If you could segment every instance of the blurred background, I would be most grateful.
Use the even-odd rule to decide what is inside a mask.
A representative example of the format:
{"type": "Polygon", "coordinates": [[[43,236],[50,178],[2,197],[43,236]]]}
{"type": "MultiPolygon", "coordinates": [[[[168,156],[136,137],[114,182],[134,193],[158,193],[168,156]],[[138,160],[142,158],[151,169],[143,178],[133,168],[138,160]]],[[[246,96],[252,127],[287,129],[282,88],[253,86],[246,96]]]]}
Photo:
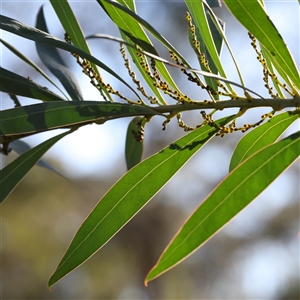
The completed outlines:
{"type": "MultiPolygon", "coordinates": [[[[144,278],[170,240],[188,216],[205,198],[227,173],[231,155],[237,142],[242,135],[237,133],[213,140],[194,156],[153,200],[102,249],[85,263],[48,290],[47,282],[80,225],[104,194],[126,171],[124,148],[127,125],[131,119],[124,119],[109,122],[100,126],[88,125],[60,141],[44,156],[64,177],[39,167],[34,167],[1,206],[1,299],[299,299],[299,160],[226,227],[189,258],[173,269],[149,284],[147,288],[143,286],[144,278]]],[[[137,1],[137,11],[172,43],[187,59],[193,67],[198,68],[198,62],[189,44],[187,36],[188,28],[185,18],[186,7],[183,1],[137,1]]],[[[246,86],[265,96],[267,92],[263,87],[262,72],[246,32],[223,6],[214,10],[226,24],[226,33],[245,80],[246,86]]],[[[296,62],[299,67],[299,5],[297,1],[265,1],[268,12],[293,54],[296,62]]],[[[36,14],[43,3],[49,32],[63,40],[64,32],[48,1],[5,1],[0,3],[1,14],[11,17],[31,26],[35,25],[36,14]]],[[[101,33],[119,36],[117,29],[95,1],[71,1],[71,5],[86,35],[101,33]]],[[[185,134],[174,121],[169,124],[166,131],[162,131],[162,120],[157,117],[146,128],[144,158],[153,154],[185,134]]],[[[119,45],[110,41],[90,40],[90,46],[93,54],[113,69],[124,78],[129,78],[118,50],[119,45]]],[[[53,89],[29,67],[1,45],[1,66],[53,89]]],[[[102,100],[97,90],[92,87],[71,55],[61,52],[63,58],[74,72],[81,86],[85,100],[102,100]]],[[[38,64],[50,75],[37,56],[34,43],[1,31],[1,38],[13,45],[38,64]]],[[[195,100],[208,98],[196,87],[187,83],[186,78],[177,70],[169,69],[179,87],[195,100]]],[[[222,53],[222,60],[229,78],[237,81],[238,77],[225,47],[222,53]]],[[[32,146],[62,131],[57,130],[23,139],[32,146]]],[[[103,72],[104,80],[129,97],[134,97],[127,88],[103,72]]],[[[256,109],[246,114],[241,124],[257,121],[266,110],[256,109]]],[[[184,120],[190,126],[201,122],[199,111],[184,115],[184,120]]],[[[1,93],[1,110],[15,106],[8,96],[1,93]]],[[[1,155],[1,168],[18,155],[13,152],[7,157],[1,155]]],[[[284,133],[285,137],[299,128],[299,123],[293,125],[284,133]]],[[[162,56],[168,59],[167,51],[154,42],[162,56]]],[[[35,101],[19,97],[21,104],[28,105],[35,101]]]]}

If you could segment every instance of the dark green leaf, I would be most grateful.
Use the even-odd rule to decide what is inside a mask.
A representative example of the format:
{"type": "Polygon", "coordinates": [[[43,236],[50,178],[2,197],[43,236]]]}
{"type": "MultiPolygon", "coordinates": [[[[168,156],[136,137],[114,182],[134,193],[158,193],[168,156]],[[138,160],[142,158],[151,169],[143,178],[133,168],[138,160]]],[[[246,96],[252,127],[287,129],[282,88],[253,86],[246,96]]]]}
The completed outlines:
{"type": "Polygon", "coordinates": [[[161,275],[178,264],[189,256],[212,237],[235,216],[242,210],[264,190],[286,169],[297,159],[300,153],[300,131],[285,139],[264,148],[252,155],[229,174],[187,220],[179,231],[164,251],[156,264],[148,274],[145,280],[145,284],[161,275]]]}
{"type": "MultiPolygon", "coordinates": [[[[57,49],[57,48],[40,43],[36,43],[37,52],[41,60],[51,72],[55,76],[57,77],[68,93],[73,100],[84,100],[81,92],[80,87],[76,79],[71,70],[70,70],[62,59],[57,49]]],[[[45,20],[43,11],[43,7],[41,7],[37,15],[36,28],[48,33],[48,29],[45,20]]]]}
{"type": "Polygon", "coordinates": [[[55,101],[60,100],[65,101],[60,96],[54,93],[47,88],[39,85],[31,80],[23,77],[8,70],[4,69],[0,66],[0,91],[10,94],[18,95],[45,101],[55,101]]]}
{"type": "Polygon", "coordinates": [[[294,113],[290,112],[286,112],[278,115],[272,118],[264,124],[254,129],[248,133],[241,139],[237,145],[235,150],[232,156],[230,164],[229,171],[231,171],[238,165],[251,155],[259,150],[264,147],[275,142],[282,134],[300,115],[296,112],[294,113]]]}
{"type": "Polygon", "coordinates": [[[29,171],[39,160],[49,148],[62,138],[72,131],[69,131],[54,137],[27,151],[17,158],[11,163],[5,167],[0,171],[0,187],[1,185],[0,194],[0,203],[4,201],[5,199],[12,191],[29,171]]]}
{"type": "MultiPolygon", "coordinates": [[[[50,287],[67,274],[76,268],[103,246],[136,214],[149,202],[152,198],[177,172],[194,154],[216,134],[217,129],[207,125],[188,134],[139,164],[126,173],[106,194],[97,205],[81,226],[48,283],[50,287]]],[[[224,125],[232,120],[235,116],[231,116],[215,122],[219,125],[224,125]]]]}
{"type": "Polygon", "coordinates": [[[126,138],[125,149],[125,156],[127,168],[127,170],[131,169],[133,167],[141,161],[143,153],[143,145],[144,133],[145,119],[140,117],[135,117],[129,124],[128,126],[126,138]]]}

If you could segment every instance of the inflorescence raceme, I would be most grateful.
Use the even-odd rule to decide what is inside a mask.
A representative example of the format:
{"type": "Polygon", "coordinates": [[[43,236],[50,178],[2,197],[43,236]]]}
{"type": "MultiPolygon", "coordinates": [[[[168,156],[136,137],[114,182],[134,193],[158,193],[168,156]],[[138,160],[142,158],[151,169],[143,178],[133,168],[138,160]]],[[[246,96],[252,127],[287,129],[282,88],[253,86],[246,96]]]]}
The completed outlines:
{"type": "MultiPolygon", "coordinates": [[[[175,100],[178,105],[183,107],[186,103],[193,104],[207,104],[212,102],[216,104],[215,108],[209,114],[204,111],[200,111],[203,121],[194,127],[186,125],[182,119],[182,114],[171,110],[165,115],[167,119],[163,123],[163,131],[172,118],[176,117],[179,126],[186,131],[194,130],[204,125],[209,125],[215,127],[219,130],[217,134],[222,137],[226,134],[237,131],[245,132],[251,128],[258,126],[265,120],[272,117],[278,109],[273,108],[271,112],[265,114],[256,122],[252,124],[245,124],[241,127],[236,126],[236,120],[245,113],[247,109],[241,107],[234,120],[229,125],[220,127],[213,121],[213,114],[220,109],[218,107],[219,96],[225,96],[232,100],[241,100],[250,101],[252,96],[242,97],[237,95],[233,90],[229,91],[221,81],[214,79],[216,84],[215,88],[203,82],[196,73],[187,71],[186,65],[173,51],[169,51],[171,60],[179,66],[183,74],[187,76],[188,81],[192,82],[206,91],[212,100],[194,101],[189,96],[184,94],[175,86],[171,86],[164,79],[158,69],[156,60],[151,57],[147,57],[137,45],[135,45],[138,60],[135,62],[141,72],[147,75],[147,83],[153,85],[158,91],[162,92],[175,100]]],[[[131,104],[148,106],[141,97],[137,101],[133,101],[124,96],[110,85],[105,83],[99,72],[96,72],[90,62],[76,54],[72,53],[81,67],[83,73],[87,75],[90,79],[91,84],[98,89],[102,96],[107,101],[104,91],[109,95],[115,95],[131,104]]],[[[269,78],[271,78],[277,89],[280,87],[287,93],[294,97],[299,93],[295,90],[289,90],[286,84],[283,84],[269,67],[262,51],[258,49],[255,37],[250,33],[251,44],[257,55],[257,58],[263,68],[263,79],[267,90],[270,96],[275,99],[283,96],[273,92],[273,87],[270,85],[269,78]]],[[[168,104],[155,96],[149,95],[136,75],[131,66],[123,43],[120,43],[120,52],[123,58],[125,67],[130,77],[137,89],[150,104],[158,106],[164,105],[168,106],[168,104]]],[[[192,45],[200,63],[207,72],[212,73],[209,62],[206,58],[205,54],[201,51],[200,43],[197,38],[196,30],[192,20],[191,16],[187,11],[186,18],[188,24],[192,45]]],[[[65,33],[65,40],[69,43],[71,43],[69,36],[65,33]]]]}

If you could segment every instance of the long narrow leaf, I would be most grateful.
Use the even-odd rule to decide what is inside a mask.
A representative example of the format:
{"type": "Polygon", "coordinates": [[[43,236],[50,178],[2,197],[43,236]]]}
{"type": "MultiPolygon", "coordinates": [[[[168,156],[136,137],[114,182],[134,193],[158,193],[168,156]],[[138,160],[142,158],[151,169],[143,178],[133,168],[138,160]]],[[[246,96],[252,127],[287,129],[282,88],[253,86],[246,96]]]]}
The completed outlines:
{"type": "Polygon", "coordinates": [[[256,128],[251,131],[241,139],[237,145],[235,150],[232,156],[230,164],[229,171],[231,171],[238,165],[251,155],[259,150],[264,147],[275,142],[282,134],[293,122],[299,118],[299,114],[296,112],[294,113],[290,112],[286,112],[278,115],[269,120],[268,122],[256,128]]]}
{"type": "Polygon", "coordinates": [[[0,111],[0,117],[1,121],[0,126],[0,143],[3,139],[16,136],[18,139],[20,135],[27,135],[39,132],[46,131],[53,129],[84,125],[89,124],[94,122],[100,124],[113,119],[130,116],[148,115],[149,116],[161,114],[145,107],[127,104],[91,101],[82,101],[62,102],[57,102],[43,103],[19,107],[11,109],[0,111]]]}
{"type": "MultiPolygon", "coordinates": [[[[80,87],[76,78],[72,72],[62,59],[57,49],[57,48],[45,45],[46,44],[38,43],[36,41],[36,46],[37,52],[41,60],[50,71],[53,75],[57,77],[65,89],[73,100],[83,100],[83,98],[80,87]]],[[[37,17],[36,24],[36,28],[48,33],[49,32],[45,21],[43,10],[43,5],[39,11],[37,17]]]]}
{"type": "Polygon", "coordinates": [[[25,78],[17,74],[5,69],[0,66],[0,91],[5,93],[27,97],[45,101],[56,101],[60,100],[62,101],[66,100],[54,93],[47,88],[40,85],[34,82],[30,79],[25,78]]]}
{"type": "Polygon", "coordinates": [[[59,39],[47,33],[37,29],[24,24],[18,21],[2,15],[0,15],[0,29],[10,32],[17,35],[34,41],[39,43],[43,43],[47,45],[56,47],[72,53],[75,53],[93,63],[97,65],[119,80],[124,84],[131,90],[133,91],[135,95],[139,98],[139,96],[136,92],[130,85],[111,69],[99,60],[88,53],[77,47],[59,39]]]}
{"type": "Polygon", "coordinates": [[[300,88],[300,75],[295,62],[288,48],[277,29],[266,13],[265,9],[257,0],[245,1],[239,0],[235,1],[229,0],[224,0],[225,4],[231,12],[245,28],[255,36],[262,45],[266,47],[270,54],[270,58],[274,61],[278,72],[282,76],[283,73],[287,74],[298,88],[300,88]]]}
{"type": "MultiPolygon", "coordinates": [[[[101,200],[87,218],[78,231],[54,273],[51,277],[48,284],[50,287],[67,274],[76,268],[102,247],[136,214],[149,202],[152,198],[176,173],[196,152],[216,134],[217,130],[213,127],[207,125],[190,133],[139,164],[133,168],[120,179],[108,192],[101,200]]],[[[232,120],[234,115],[217,121],[217,124],[224,125],[232,120]]]]}
{"type": "Polygon", "coordinates": [[[0,187],[1,185],[0,194],[0,203],[4,201],[5,199],[12,191],[29,171],[39,160],[49,148],[62,138],[72,132],[69,131],[52,138],[29,150],[17,158],[11,163],[5,167],[0,171],[0,187]]]}
{"type": "Polygon", "coordinates": [[[300,132],[298,132],[275,144],[269,145],[246,160],[229,174],[211,194],[195,211],[188,219],[164,251],[158,261],[148,274],[145,280],[145,284],[161,275],[178,264],[185,259],[205,243],[242,210],[264,190],[286,169],[297,159],[300,153],[300,132]]]}

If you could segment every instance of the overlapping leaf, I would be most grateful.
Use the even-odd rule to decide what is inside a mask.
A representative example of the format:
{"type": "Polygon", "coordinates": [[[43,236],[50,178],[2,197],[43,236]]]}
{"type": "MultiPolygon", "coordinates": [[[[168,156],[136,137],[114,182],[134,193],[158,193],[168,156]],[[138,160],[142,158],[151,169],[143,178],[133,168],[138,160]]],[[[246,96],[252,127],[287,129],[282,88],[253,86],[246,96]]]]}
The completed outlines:
{"type": "Polygon", "coordinates": [[[156,264],[146,277],[145,284],[161,275],[178,264],[185,259],[211,238],[215,234],[264,190],[287,168],[297,159],[300,153],[300,131],[283,140],[262,149],[251,156],[231,172],[199,207],[195,211],[187,220],[179,231],[164,251],[156,264]]]}
{"type": "Polygon", "coordinates": [[[0,203],[4,201],[5,199],[12,191],[29,171],[39,160],[49,148],[62,138],[72,131],[69,131],[54,137],[50,139],[27,151],[17,158],[11,163],[5,167],[0,171],[0,187],[1,185],[0,194],[0,203]]]}
{"type": "Polygon", "coordinates": [[[248,133],[241,139],[237,145],[235,150],[232,156],[230,164],[229,171],[231,171],[238,165],[251,155],[262,148],[270,144],[275,142],[282,134],[293,122],[299,118],[299,114],[296,112],[286,112],[278,115],[269,120],[268,122],[254,129],[248,133]]]}
{"type": "Polygon", "coordinates": [[[131,86],[116,73],[111,69],[99,60],[93,56],[79,48],[75,46],[65,42],[47,33],[37,29],[24,24],[21,22],[5,16],[0,15],[0,29],[10,32],[17,35],[34,41],[39,43],[43,43],[47,45],[59,48],[72,53],[75,53],[93,63],[97,65],[119,80],[124,84],[131,90],[133,91],[135,95],[139,98],[139,96],[131,86]]]}
{"type": "Polygon", "coordinates": [[[39,73],[48,81],[54,86],[63,94],[64,94],[63,92],[52,80],[39,66],[27,57],[25,56],[19,51],[14,47],[5,41],[1,39],[0,38],[0,42],[4,45],[12,52],[21,59],[36,70],[39,73]]]}
{"type": "Polygon", "coordinates": [[[3,142],[3,138],[16,137],[24,136],[35,133],[59,128],[74,127],[80,126],[94,122],[100,124],[106,121],[118,118],[130,116],[149,115],[160,115],[160,114],[146,107],[126,104],[105,102],[88,101],[64,102],[50,102],[18,107],[16,108],[0,111],[0,117],[1,121],[0,126],[0,142],[3,142]]]}
{"type": "MultiPolygon", "coordinates": [[[[69,247],[49,281],[48,285],[50,287],[63,277],[81,264],[103,246],[146,204],[198,150],[216,134],[217,129],[207,125],[190,133],[134,167],[117,182],[100,201],[79,229],[69,247]]],[[[219,125],[224,125],[232,120],[234,116],[230,116],[215,122],[219,125]]]]}
{"type": "MultiPolygon", "coordinates": [[[[76,78],[72,72],[69,68],[65,63],[58,52],[57,48],[53,47],[40,43],[36,43],[37,52],[41,60],[54,76],[56,76],[64,87],[73,100],[83,100],[83,98],[80,87],[76,78]]],[[[36,28],[48,33],[48,29],[45,20],[43,11],[43,7],[41,7],[37,15],[36,28]]]]}

